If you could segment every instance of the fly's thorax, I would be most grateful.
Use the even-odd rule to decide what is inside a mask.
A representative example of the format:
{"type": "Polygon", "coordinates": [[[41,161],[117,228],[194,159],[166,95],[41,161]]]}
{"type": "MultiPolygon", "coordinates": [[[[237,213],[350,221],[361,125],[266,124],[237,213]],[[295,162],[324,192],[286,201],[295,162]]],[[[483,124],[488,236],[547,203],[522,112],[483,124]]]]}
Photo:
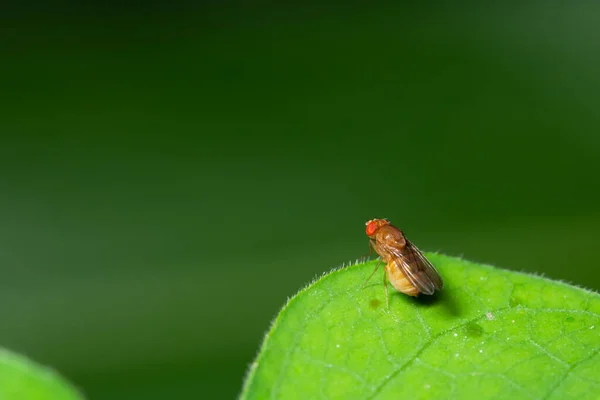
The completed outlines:
{"type": "Polygon", "coordinates": [[[392,225],[386,225],[378,229],[376,236],[376,240],[389,246],[400,248],[404,247],[406,244],[406,240],[401,230],[396,227],[392,225]]]}
{"type": "Polygon", "coordinates": [[[410,296],[416,296],[419,294],[419,290],[411,283],[403,272],[401,268],[397,263],[395,259],[391,259],[387,264],[385,268],[389,280],[393,287],[398,291],[402,293],[406,294],[410,296]]]}

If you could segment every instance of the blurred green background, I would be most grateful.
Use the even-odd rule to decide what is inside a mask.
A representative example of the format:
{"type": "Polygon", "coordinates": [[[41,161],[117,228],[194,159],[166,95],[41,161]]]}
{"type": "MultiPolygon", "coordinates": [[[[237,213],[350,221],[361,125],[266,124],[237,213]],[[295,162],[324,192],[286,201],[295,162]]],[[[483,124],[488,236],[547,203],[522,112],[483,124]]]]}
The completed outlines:
{"type": "Polygon", "coordinates": [[[337,4],[210,3],[174,6],[155,2],[80,6],[73,1],[50,5],[39,3],[2,7],[0,81],[0,344],[58,369],[94,399],[234,398],[271,320],[285,300],[317,275],[368,252],[363,222],[374,217],[387,217],[421,248],[513,269],[540,273],[600,290],[600,273],[595,252],[600,236],[600,5],[592,2],[504,4],[462,3],[337,4]]]}

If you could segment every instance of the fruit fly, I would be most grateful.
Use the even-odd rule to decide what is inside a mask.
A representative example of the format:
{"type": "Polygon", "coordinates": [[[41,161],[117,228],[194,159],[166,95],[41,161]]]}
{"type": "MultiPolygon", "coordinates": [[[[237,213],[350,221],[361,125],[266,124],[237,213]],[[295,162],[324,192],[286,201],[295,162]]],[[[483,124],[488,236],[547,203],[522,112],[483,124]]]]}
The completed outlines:
{"type": "Polygon", "coordinates": [[[381,258],[377,264],[374,271],[363,284],[363,288],[379,268],[380,261],[386,263],[385,267],[386,273],[383,277],[386,299],[386,304],[389,308],[388,292],[386,274],[394,289],[410,296],[416,296],[420,293],[430,295],[443,288],[443,281],[437,270],[418,248],[405,237],[402,231],[393,225],[386,219],[374,219],[366,222],[366,233],[370,239],[370,247],[378,253],[381,258]]]}

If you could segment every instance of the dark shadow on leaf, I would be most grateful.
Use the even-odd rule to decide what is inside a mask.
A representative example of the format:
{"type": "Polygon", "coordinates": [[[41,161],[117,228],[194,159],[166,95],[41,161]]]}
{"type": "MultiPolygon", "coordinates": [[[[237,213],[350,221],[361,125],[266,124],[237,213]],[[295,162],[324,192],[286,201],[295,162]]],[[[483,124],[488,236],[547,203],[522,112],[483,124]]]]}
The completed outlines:
{"type": "Polygon", "coordinates": [[[455,317],[460,317],[462,314],[460,304],[456,299],[455,294],[450,288],[435,292],[433,295],[421,295],[417,297],[412,298],[414,304],[418,307],[429,307],[433,305],[438,305],[443,307],[447,312],[449,314],[455,317]]]}

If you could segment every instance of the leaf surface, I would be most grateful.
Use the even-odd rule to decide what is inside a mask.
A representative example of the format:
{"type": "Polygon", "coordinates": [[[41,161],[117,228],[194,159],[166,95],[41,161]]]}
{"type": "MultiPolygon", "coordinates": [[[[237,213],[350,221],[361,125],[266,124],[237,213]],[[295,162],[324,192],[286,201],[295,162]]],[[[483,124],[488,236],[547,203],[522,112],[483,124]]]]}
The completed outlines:
{"type": "Polygon", "coordinates": [[[381,269],[362,290],[361,286],[373,269],[376,261],[359,264],[333,271],[302,290],[285,305],[267,334],[257,357],[250,369],[241,395],[242,399],[438,399],[450,398],[471,399],[599,399],[600,392],[600,296],[596,293],[538,276],[508,271],[437,254],[427,254],[444,279],[445,288],[437,295],[412,298],[390,289],[390,310],[386,308],[381,269]]]}
{"type": "Polygon", "coordinates": [[[5,400],[82,400],[83,398],[76,390],[61,377],[53,371],[44,367],[38,365],[24,357],[0,348],[0,399],[5,400]]]}

